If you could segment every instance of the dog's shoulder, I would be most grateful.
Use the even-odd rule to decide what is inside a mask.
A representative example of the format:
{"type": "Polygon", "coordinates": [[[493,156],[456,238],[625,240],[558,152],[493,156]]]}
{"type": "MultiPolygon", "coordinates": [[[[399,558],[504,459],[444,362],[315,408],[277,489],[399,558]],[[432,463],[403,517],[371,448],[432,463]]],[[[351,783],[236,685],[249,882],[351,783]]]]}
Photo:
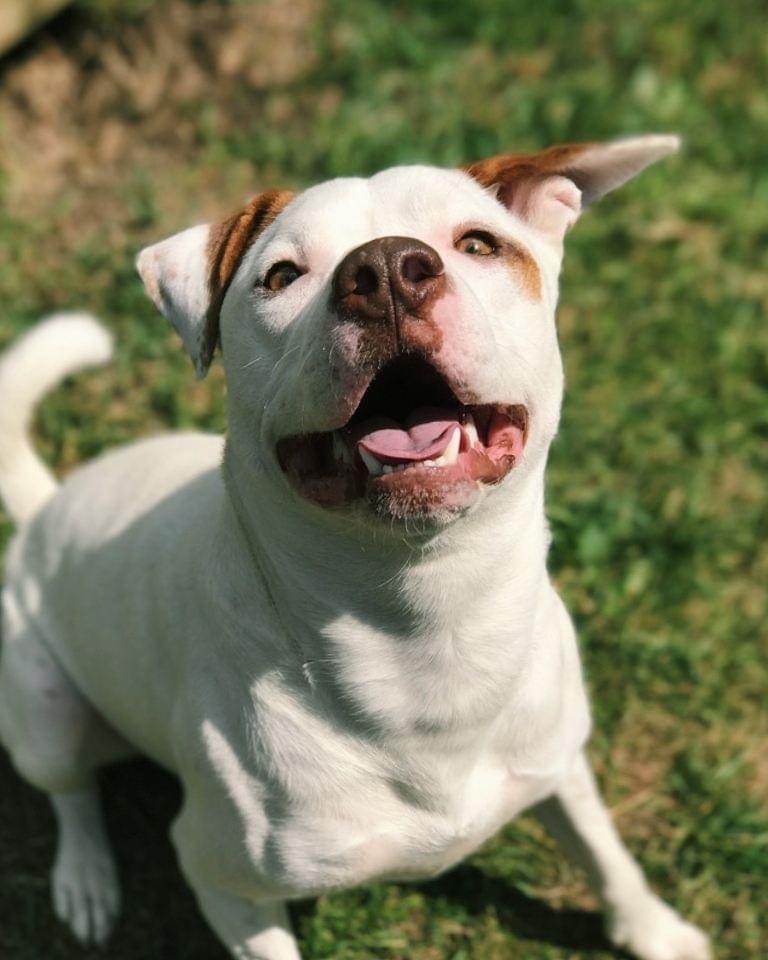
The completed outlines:
{"type": "Polygon", "coordinates": [[[193,433],[179,433],[146,439],[108,451],[72,472],[44,507],[21,532],[21,538],[49,550],[94,548],[103,539],[112,538],[138,523],[160,513],[167,520],[176,509],[188,509],[194,500],[215,497],[220,483],[217,467],[221,458],[222,440],[217,436],[193,433]]]}

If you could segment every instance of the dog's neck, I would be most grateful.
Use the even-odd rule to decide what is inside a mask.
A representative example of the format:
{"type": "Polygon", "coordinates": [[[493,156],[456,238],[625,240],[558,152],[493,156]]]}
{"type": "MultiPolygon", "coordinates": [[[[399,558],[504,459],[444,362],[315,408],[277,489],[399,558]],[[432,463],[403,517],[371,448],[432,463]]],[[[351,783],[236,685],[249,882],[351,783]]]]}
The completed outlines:
{"type": "Polygon", "coordinates": [[[543,463],[516,488],[514,498],[494,493],[504,504],[486,502],[470,516],[461,518],[427,539],[398,535],[384,525],[379,536],[374,527],[332,520],[319,511],[296,501],[267,477],[235,464],[237,453],[228,444],[223,468],[233,511],[285,629],[319,680],[330,675],[355,697],[363,697],[363,712],[398,715],[400,721],[444,726],[460,713],[469,714],[490,710],[515,677],[524,673],[534,645],[537,618],[550,593],[545,564],[548,539],[543,508],[543,463]],[[409,703],[392,709],[391,699],[405,695],[409,703]],[[460,684],[461,690],[441,689],[441,675],[449,685],[460,684]],[[427,705],[423,690],[428,689],[434,702],[427,705]],[[364,631],[367,643],[359,643],[364,631]]]}

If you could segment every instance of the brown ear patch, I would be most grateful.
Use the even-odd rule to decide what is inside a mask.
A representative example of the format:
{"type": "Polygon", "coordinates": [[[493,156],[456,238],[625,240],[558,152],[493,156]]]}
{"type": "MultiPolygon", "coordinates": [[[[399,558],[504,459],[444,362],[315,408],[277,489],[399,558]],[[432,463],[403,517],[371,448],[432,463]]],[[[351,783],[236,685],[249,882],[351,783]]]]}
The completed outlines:
{"type": "Polygon", "coordinates": [[[201,341],[201,364],[208,367],[219,340],[219,317],[221,306],[229,286],[240,263],[253,242],[279,214],[296,195],[291,191],[281,190],[268,190],[254,197],[241,212],[211,226],[206,251],[209,268],[208,282],[210,293],[210,305],[206,314],[205,327],[201,341]]]}
{"type": "Polygon", "coordinates": [[[485,187],[499,186],[499,200],[508,206],[515,188],[522,181],[536,181],[552,175],[568,176],[588,197],[590,191],[589,173],[578,168],[577,159],[596,144],[589,142],[576,144],[559,144],[535,153],[513,153],[496,155],[486,159],[463,165],[462,169],[485,187]]]}

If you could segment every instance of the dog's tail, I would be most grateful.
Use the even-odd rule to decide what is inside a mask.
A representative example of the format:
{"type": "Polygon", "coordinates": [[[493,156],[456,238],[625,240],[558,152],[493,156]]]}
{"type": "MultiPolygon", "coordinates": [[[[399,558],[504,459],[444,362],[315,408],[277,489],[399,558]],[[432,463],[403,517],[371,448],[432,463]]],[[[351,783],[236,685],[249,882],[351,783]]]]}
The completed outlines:
{"type": "Polygon", "coordinates": [[[46,318],[13,344],[0,358],[0,496],[13,520],[19,524],[37,512],[55,491],[57,484],[52,474],[33,448],[29,435],[30,424],[36,404],[64,378],[82,368],[107,362],[112,355],[112,337],[91,315],[83,313],[59,313],[46,318]]]}

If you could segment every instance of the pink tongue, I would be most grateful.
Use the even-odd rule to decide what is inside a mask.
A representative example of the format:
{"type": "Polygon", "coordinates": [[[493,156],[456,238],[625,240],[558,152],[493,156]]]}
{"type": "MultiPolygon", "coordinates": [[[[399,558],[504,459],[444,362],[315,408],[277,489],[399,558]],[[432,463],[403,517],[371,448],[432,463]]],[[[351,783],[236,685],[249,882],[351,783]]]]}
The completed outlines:
{"type": "Polygon", "coordinates": [[[444,453],[451,439],[454,429],[461,426],[455,411],[426,407],[418,409],[408,416],[404,426],[388,418],[374,418],[361,425],[355,438],[357,443],[375,456],[381,462],[387,464],[421,461],[438,458],[444,453]]]}

